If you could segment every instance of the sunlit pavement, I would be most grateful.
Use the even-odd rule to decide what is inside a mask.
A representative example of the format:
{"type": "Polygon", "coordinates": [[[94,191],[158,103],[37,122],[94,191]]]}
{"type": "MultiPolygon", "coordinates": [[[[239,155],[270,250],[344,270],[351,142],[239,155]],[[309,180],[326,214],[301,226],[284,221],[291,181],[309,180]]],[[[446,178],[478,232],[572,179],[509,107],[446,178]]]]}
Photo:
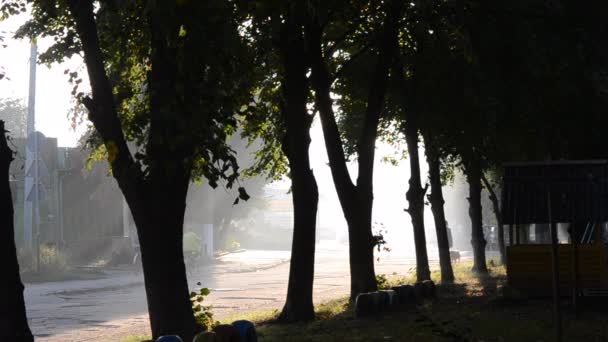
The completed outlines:
{"type": "MultiPolygon", "coordinates": [[[[149,334],[149,330],[142,276],[134,272],[125,270],[108,271],[108,278],[96,280],[74,281],[26,285],[26,303],[31,327],[38,341],[114,341],[126,336],[149,334]]],[[[197,289],[197,282],[212,290],[207,303],[213,305],[216,318],[238,315],[239,312],[280,309],[284,301],[288,276],[290,251],[257,251],[253,250],[223,256],[213,265],[200,267],[190,278],[190,289],[197,289]]],[[[323,242],[317,245],[314,295],[317,302],[348,294],[349,284],[348,256],[346,246],[323,242]]],[[[382,252],[376,264],[376,274],[406,274],[414,268],[415,260],[413,256],[382,252]]],[[[431,264],[436,265],[436,250],[429,249],[431,264]]]]}

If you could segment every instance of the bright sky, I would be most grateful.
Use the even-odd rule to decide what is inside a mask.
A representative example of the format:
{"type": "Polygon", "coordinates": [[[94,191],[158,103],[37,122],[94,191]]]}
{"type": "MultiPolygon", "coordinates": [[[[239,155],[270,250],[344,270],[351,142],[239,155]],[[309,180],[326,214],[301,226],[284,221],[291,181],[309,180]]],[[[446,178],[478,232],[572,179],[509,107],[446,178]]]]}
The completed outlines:
{"type": "MultiPolygon", "coordinates": [[[[71,93],[72,88],[68,81],[68,76],[63,73],[66,68],[75,69],[82,66],[82,60],[78,57],[60,64],[56,64],[49,67],[45,65],[38,65],[37,70],[36,95],[36,128],[48,137],[57,137],[59,146],[75,146],[85,127],[81,127],[75,132],[71,127],[71,122],[68,118],[68,112],[73,105],[71,93]]],[[[0,48],[0,65],[5,68],[7,79],[0,80],[0,100],[4,98],[15,98],[22,99],[27,106],[29,83],[29,72],[30,42],[26,40],[17,40],[11,39],[14,32],[26,19],[26,15],[22,15],[0,22],[0,31],[5,37],[4,43],[8,45],[5,49],[0,48]]],[[[39,52],[46,50],[52,40],[48,39],[39,40],[39,52]]],[[[82,84],[88,85],[85,79],[82,84]]]]}
{"type": "MultiPolygon", "coordinates": [[[[65,69],[83,68],[82,58],[74,58],[61,64],[52,66],[38,65],[37,72],[36,117],[36,128],[49,137],[57,137],[60,146],[75,146],[84,129],[84,125],[75,131],[71,127],[71,123],[67,116],[72,104],[71,86],[68,81],[68,76],[63,73],[65,69]]],[[[400,246],[411,249],[412,239],[410,220],[408,215],[402,210],[406,206],[405,197],[409,175],[409,168],[406,160],[396,167],[379,161],[383,156],[391,154],[395,148],[379,143],[377,148],[374,181],[375,192],[374,221],[384,224],[389,230],[389,236],[394,236],[388,243],[393,248],[400,246]]],[[[0,99],[9,97],[22,99],[27,104],[29,72],[30,42],[10,39],[13,33],[25,20],[25,15],[0,22],[0,32],[4,33],[7,48],[0,50],[0,63],[6,71],[8,79],[0,80],[0,99]]],[[[321,196],[320,211],[322,225],[335,226],[342,234],[346,234],[346,226],[333,185],[321,129],[319,121],[315,120],[312,128],[311,163],[318,183],[321,196]]],[[[433,230],[433,222],[430,210],[426,210],[427,229],[433,230]]],[[[39,40],[39,52],[45,50],[50,44],[50,39],[39,40]]],[[[88,88],[88,81],[82,69],[83,85],[88,88]]],[[[421,165],[424,179],[426,177],[426,166],[424,161],[421,165]]],[[[356,179],[356,165],[351,165],[352,176],[356,179]]],[[[285,189],[289,186],[285,181],[285,189]]]]}

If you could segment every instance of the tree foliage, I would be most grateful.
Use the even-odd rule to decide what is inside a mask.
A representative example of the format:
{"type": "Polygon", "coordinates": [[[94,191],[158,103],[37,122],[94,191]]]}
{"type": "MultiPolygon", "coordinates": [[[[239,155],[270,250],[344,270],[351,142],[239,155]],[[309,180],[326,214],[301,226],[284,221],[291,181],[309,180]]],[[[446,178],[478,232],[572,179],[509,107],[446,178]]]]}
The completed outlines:
{"type": "MultiPolygon", "coordinates": [[[[177,152],[181,146],[193,146],[195,150],[187,158],[192,160],[194,179],[206,178],[213,187],[222,178],[231,184],[237,179],[238,167],[233,151],[226,143],[227,137],[235,132],[237,121],[235,114],[250,97],[251,56],[240,32],[241,22],[234,12],[234,6],[231,2],[215,1],[205,3],[182,1],[176,6],[167,6],[166,16],[158,22],[153,22],[149,14],[154,11],[164,11],[162,2],[134,1],[104,1],[97,3],[96,16],[100,44],[125,138],[134,142],[138,149],[134,156],[145,177],[156,162],[150,153],[154,145],[170,145],[177,152]],[[179,66],[175,78],[180,81],[175,90],[175,103],[172,110],[158,114],[151,110],[150,92],[154,91],[149,75],[152,64],[152,32],[161,26],[179,66]],[[165,115],[174,127],[166,127],[180,132],[180,137],[167,142],[167,137],[151,134],[151,125],[154,120],[165,122],[165,115]]],[[[74,22],[64,1],[32,1],[32,18],[18,30],[17,37],[52,37],[55,43],[40,55],[40,61],[48,64],[60,62],[82,51],[81,43],[75,31],[74,22]]],[[[73,95],[82,101],[88,95],[81,91],[79,70],[65,70],[74,87],[73,95]]],[[[89,142],[90,146],[101,146],[102,140],[98,134],[91,134],[89,142]]]]}
{"type": "Polygon", "coordinates": [[[27,108],[23,104],[22,100],[14,98],[6,98],[0,101],[0,120],[4,120],[6,128],[10,133],[13,138],[20,137],[25,137],[27,132],[27,108]]]}

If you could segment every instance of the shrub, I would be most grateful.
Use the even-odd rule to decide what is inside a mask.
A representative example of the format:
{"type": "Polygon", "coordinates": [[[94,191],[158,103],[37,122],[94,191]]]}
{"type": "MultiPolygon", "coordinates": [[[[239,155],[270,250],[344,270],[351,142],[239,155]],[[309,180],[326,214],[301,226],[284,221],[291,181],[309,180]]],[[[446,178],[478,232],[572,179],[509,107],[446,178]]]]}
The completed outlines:
{"type": "Polygon", "coordinates": [[[42,244],[40,247],[40,270],[47,272],[65,272],[67,269],[67,259],[64,253],[61,252],[56,245],[52,244],[42,244]]]}
{"type": "Polygon", "coordinates": [[[386,275],[382,274],[378,274],[380,275],[376,275],[376,280],[377,286],[379,290],[386,290],[391,288],[391,286],[388,279],[386,275]]]}
{"type": "MultiPolygon", "coordinates": [[[[202,288],[197,292],[190,292],[190,298],[192,305],[192,310],[193,308],[196,323],[205,331],[208,331],[220,323],[213,320],[212,306],[206,306],[202,304],[206,296],[210,295],[210,290],[207,288],[202,288]]],[[[197,283],[197,285],[201,286],[201,283],[197,283]]]]}

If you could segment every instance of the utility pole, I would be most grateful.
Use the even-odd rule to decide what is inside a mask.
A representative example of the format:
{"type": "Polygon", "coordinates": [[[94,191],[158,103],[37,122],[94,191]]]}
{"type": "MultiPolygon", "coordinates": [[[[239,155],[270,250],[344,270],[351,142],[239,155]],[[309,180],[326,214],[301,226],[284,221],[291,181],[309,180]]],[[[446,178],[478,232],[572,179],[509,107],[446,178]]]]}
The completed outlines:
{"type": "Polygon", "coordinates": [[[27,127],[26,159],[24,185],[24,246],[27,252],[31,255],[35,254],[35,268],[38,269],[39,261],[38,234],[39,232],[39,201],[40,181],[38,164],[40,159],[38,136],[35,125],[36,70],[37,54],[37,44],[33,39],[31,44],[30,67],[29,89],[28,98],[27,127]]]}

